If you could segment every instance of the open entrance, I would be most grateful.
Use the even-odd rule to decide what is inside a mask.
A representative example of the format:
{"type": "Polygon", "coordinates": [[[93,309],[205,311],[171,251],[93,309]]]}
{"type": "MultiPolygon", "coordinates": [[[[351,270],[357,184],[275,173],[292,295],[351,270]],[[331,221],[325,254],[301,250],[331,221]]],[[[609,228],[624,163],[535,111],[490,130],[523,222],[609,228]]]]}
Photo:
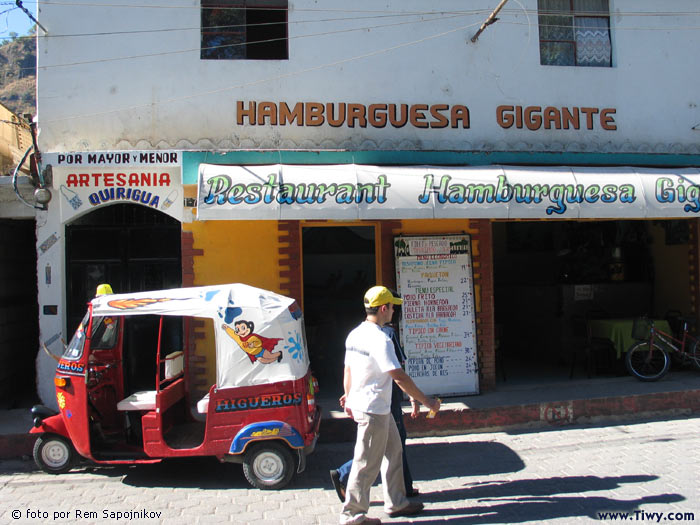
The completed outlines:
{"type": "MultiPolygon", "coordinates": [[[[0,220],[0,236],[3,240],[0,251],[0,354],[3,364],[0,374],[0,409],[27,408],[37,401],[35,362],[38,345],[37,267],[35,220],[0,220]]],[[[45,274],[50,276],[50,267],[45,274]]]]}
{"type": "MultiPolygon", "coordinates": [[[[143,206],[121,203],[104,207],[81,217],[66,227],[66,269],[67,333],[73,333],[85,313],[86,304],[94,295],[98,284],[109,283],[115,293],[124,293],[180,287],[182,282],[181,245],[181,228],[179,222],[165,214],[143,206]]],[[[129,391],[151,387],[155,376],[155,349],[157,345],[147,339],[158,332],[157,320],[146,317],[131,324],[125,335],[125,345],[140,345],[153,351],[129,353],[129,362],[125,363],[125,383],[129,391]]]]}
{"type": "Polygon", "coordinates": [[[324,394],[342,393],[342,382],[345,338],[350,330],[364,319],[363,298],[365,291],[376,283],[375,230],[374,226],[339,226],[317,227],[302,228],[303,269],[304,287],[303,292],[306,332],[312,367],[324,394]]]}
{"type": "Polygon", "coordinates": [[[611,221],[538,221],[498,222],[493,224],[496,331],[497,335],[497,381],[516,382],[547,382],[610,375],[625,375],[624,355],[632,331],[626,329],[612,341],[599,332],[601,326],[618,325],[642,315],[669,321],[672,329],[678,315],[691,315],[689,252],[690,220],[615,220],[611,221]]]}

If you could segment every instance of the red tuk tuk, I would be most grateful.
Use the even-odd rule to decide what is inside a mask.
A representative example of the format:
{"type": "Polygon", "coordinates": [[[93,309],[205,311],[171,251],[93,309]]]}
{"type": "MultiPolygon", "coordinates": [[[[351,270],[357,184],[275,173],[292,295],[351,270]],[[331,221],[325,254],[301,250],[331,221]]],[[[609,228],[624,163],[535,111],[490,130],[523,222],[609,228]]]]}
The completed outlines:
{"type": "Polygon", "coordinates": [[[34,426],[30,432],[39,435],[34,448],[34,460],[44,471],[56,474],[71,470],[78,455],[100,464],[153,463],[170,457],[213,456],[224,462],[242,463],[248,483],[260,489],[280,489],[305,468],[307,454],[313,452],[319,433],[321,411],[314,401],[319,387],[310,370],[302,313],[293,299],[242,284],[229,284],[127,294],[102,294],[91,300],[84,318],[59,361],[54,379],[59,413],[39,404],[33,408],[34,426]],[[216,381],[202,399],[192,399],[191,377],[202,370],[189,370],[194,364],[200,367],[203,357],[192,355],[195,341],[210,341],[216,347],[216,381]]]}

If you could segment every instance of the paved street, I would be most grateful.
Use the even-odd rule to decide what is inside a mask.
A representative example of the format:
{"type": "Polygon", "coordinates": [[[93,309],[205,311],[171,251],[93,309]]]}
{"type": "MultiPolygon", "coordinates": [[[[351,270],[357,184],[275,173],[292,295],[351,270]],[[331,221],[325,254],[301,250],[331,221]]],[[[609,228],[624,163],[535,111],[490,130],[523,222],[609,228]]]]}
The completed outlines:
{"type": "MultiPolygon", "coordinates": [[[[630,512],[625,521],[637,523],[675,522],[686,523],[700,522],[700,490],[697,477],[700,469],[700,418],[611,426],[579,426],[539,432],[511,433],[481,433],[459,436],[433,437],[409,440],[410,462],[427,511],[414,519],[390,519],[382,513],[380,486],[373,487],[371,515],[389,523],[450,523],[454,524],[620,522],[619,513],[598,519],[598,512],[630,512]]],[[[0,523],[93,523],[196,524],[200,523],[273,524],[336,524],[340,505],[328,477],[328,469],[343,462],[351,453],[351,443],[321,444],[310,460],[308,468],[289,488],[278,492],[260,491],[248,487],[239,465],[223,465],[207,459],[169,461],[162,464],[125,467],[82,468],[57,477],[36,471],[32,461],[10,460],[0,461],[0,523]]]]}

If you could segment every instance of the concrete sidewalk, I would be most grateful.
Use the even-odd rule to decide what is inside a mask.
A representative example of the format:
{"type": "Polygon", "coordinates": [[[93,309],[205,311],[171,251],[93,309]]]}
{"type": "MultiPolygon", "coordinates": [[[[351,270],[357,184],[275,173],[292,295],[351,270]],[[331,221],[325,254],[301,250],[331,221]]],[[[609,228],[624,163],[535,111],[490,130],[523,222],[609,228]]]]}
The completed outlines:
{"type": "MultiPolygon", "coordinates": [[[[425,412],[417,419],[404,418],[410,436],[448,435],[469,432],[488,432],[513,429],[544,428],[578,423],[636,421],[700,413],[700,373],[694,370],[674,370],[658,382],[642,382],[630,376],[555,381],[534,384],[520,382],[499,384],[496,390],[478,395],[443,399],[442,409],[434,420],[424,418],[425,412]]],[[[354,423],[341,411],[336,397],[318,400],[326,415],[322,429],[322,440],[329,441],[354,440],[354,423]]]]}
{"type": "MultiPolygon", "coordinates": [[[[500,383],[496,390],[473,396],[445,398],[440,412],[434,420],[425,418],[426,411],[417,419],[405,418],[410,437],[444,435],[517,429],[534,429],[593,422],[625,422],[685,416],[700,413],[700,373],[693,370],[673,370],[659,382],[643,383],[630,376],[550,381],[542,380],[535,383],[513,381],[500,383]]],[[[31,455],[35,437],[27,433],[32,425],[29,408],[0,411],[0,460],[31,455]]],[[[318,403],[323,409],[324,418],[322,422],[320,443],[354,441],[355,425],[339,408],[337,396],[321,392],[318,403]]]]}

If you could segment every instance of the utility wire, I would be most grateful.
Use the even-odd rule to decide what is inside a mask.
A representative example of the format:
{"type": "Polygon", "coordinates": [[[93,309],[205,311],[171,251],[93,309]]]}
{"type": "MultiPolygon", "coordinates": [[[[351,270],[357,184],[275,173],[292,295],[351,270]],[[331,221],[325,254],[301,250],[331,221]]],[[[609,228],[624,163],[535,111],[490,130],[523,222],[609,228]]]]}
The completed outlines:
{"type": "Polygon", "coordinates": [[[417,21],[409,21],[347,29],[305,35],[301,35],[238,43],[207,47],[200,47],[189,49],[145,54],[111,58],[107,58],[61,64],[40,65],[38,69],[43,70],[64,67],[71,67],[75,66],[135,59],[140,58],[148,58],[186,53],[199,52],[203,50],[207,50],[227,48],[258,44],[284,40],[291,40],[323,36],[335,35],[345,33],[399,26],[437,21],[453,18],[457,18],[464,15],[457,15],[450,17],[443,17],[417,21]]]}
{"type": "MultiPolygon", "coordinates": [[[[257,85],[281,80],[324,69],[329,68],[391,52],[398,49],[415,45],[474,27],[478,26],[482,22],[477,22],[419,39],[348,58],[300,70],[250,82],[198,93],[163,100],[156,103],[158,105],[177,102],[238,89],[246,88],[257,85]]],[[[107,111],[90,113],[43,121],[46,124],[107,115],[127,111],[152,108],[154,103],[146,103],[107,111]]]]}

